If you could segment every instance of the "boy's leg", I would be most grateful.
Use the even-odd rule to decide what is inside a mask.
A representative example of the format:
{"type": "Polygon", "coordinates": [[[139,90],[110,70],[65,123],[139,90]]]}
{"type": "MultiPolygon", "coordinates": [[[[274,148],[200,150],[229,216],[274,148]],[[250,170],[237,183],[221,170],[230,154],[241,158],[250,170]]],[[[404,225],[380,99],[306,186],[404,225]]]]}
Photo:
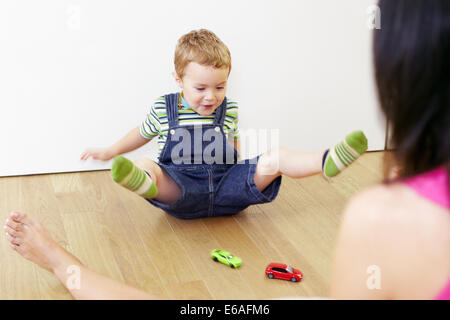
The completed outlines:
{"type": "Polygon", "coordinates": [[[158,194],[154,199],[163,203],[172,203],[180,199],[182,194],[181,189],[177,183],[155,162],[147,158],[142,158],[135,161],[135,165],[140,168],[148,172],[153,179],[158,189],[158,194]]]}
{"type": "Polygon", "coordinates": [[[346,138],[332,148],[325,151],[324,153],[320,152],[302,152],[286,149],[288,148],[277,148],[266,153],[259,158],[255,173],[254,180],[258,190],[262,191],[274,180],[282,174],[286,175],[293,178],[300,178],[305,177],[322,172],[329,177],[335,176],[353,162],[363,153],[367,150],[367,139],[362,131],[355,131],[344,137],[346,138]]]}
{"type": "Polygon", "coordinates": [[[173,203],[181,197],[181,189],[175,181],[163,171],[159,165],[152,160],[144,158],[138,160],[134,163],[127,159],[121,156],[117,156],[114,160],[113,166],[111,172],[113,179],[121,185],[145,198],[154,199],[164,203],[173,203]]]}
{"type": "Polygon", "coordinates": [[[283,174],[293,178],[301,178],[316,174],[321,172],[321,165],[323,156],[323,152],[301,152],[281,147],[269,151],[260,157],[257,164],[254,177],[254,181],[259,191],[262,191],[274,181],[278,177],[283,174]]]}

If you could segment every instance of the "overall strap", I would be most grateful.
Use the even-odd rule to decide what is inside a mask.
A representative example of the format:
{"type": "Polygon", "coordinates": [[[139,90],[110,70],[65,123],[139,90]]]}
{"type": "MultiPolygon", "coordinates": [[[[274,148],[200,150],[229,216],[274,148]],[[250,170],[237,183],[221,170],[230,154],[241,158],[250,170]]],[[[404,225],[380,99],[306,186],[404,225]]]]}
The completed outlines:
{"type": "Polygon", "coordinates": [[[216,116],[214,120],[214,125],[218,125],[222,127],[223,125],[227,109],[227,98],[225,97],[222,103],[216,110],[216,116]]]}
{"type": "Polygon", "coordinates": [[[179,101],[180,93],[173,93],[165,96],[166,107],[166,111],[168,119],[169,129],[178,125],[178,113],[179,101]]]}

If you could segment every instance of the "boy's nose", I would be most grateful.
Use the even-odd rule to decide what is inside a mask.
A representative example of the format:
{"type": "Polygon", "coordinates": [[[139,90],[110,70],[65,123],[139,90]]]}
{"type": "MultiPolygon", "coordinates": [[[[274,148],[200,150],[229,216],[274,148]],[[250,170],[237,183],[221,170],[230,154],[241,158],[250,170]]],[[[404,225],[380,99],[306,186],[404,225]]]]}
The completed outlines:
{"type": "Polygon", "coordinates": [[[210,101],[212,101],[214,98],[214,94],[212,92],[208,92],[205,97],[205,100],[210,101]]]}

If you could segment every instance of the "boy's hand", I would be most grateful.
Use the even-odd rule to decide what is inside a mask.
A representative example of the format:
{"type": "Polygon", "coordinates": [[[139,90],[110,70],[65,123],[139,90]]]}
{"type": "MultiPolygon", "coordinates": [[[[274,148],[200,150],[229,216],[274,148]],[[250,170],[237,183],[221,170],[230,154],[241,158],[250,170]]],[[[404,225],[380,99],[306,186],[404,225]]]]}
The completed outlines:
{"type": "Polygon", "coordinates": [[[84,161],[90,158],[91,157],[96,160],[98,160],[107,161],[111,159],[115,156],[110,150],[111,149],[88,149],[82,154],[80,159],[84,161]]]}

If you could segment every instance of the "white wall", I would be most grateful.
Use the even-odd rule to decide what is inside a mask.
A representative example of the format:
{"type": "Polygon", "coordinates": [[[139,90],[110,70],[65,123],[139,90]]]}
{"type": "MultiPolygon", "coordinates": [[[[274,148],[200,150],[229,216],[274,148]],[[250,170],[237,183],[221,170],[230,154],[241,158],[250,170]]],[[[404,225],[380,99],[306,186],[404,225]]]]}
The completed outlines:
{"type": "MultiPolygon", "coordinates": [[[[142,122],[153,100],[160,95],[178,90],[172,78],[174,48],[179,37],[192,29],[207,28],[215,32],[231,49],[233,64],[227,95],[239,102],[241,129],[279,129],[280,145],[307,151],[321,150],[336,142],[352,129],[363,129],[368,136],[370,150],[383,149],[385,125],[379,114],[373,86],[371,59],[371,31],[366,25],[368,18],[366,8],[375,1],[361,0],[336,1],[332,0],[169,0],[159,1],[137,0],[1,0],[0,5],[0,146],[2,151],[0,159],[0,176],[90,170],[108,168],[111,164],[94,161],[81,162],[78,157],[86,147],[107,147],[142,122]]],[[[132,159],[143,156],[156,157],[156,145],[154,141],[129,155],[132,159]]]]}

